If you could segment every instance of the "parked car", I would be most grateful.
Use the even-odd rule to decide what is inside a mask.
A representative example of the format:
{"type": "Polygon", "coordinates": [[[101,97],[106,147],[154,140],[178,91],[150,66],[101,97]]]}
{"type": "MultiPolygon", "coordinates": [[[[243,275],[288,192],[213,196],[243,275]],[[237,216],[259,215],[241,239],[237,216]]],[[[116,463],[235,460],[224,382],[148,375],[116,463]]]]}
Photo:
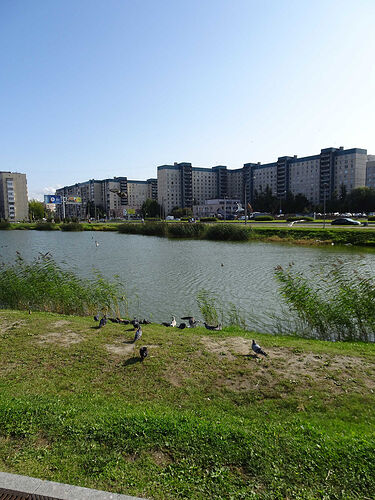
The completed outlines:
{"type": "Polygon", "coordinates": [[[334,220],[330,223],[333,225],[361,225],[361,222],[357,221],[347,217],[343,217],[334,220]]]}

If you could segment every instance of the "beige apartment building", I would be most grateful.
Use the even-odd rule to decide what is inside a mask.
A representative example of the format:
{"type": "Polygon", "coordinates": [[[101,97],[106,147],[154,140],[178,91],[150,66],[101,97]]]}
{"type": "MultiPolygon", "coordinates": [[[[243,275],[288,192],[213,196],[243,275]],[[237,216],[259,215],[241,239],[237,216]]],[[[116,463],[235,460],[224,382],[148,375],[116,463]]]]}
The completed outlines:
{"type": "Polygon", "coordinates": [[[25,221],[29,219],[28,210],[28,204],[27,183],[26,174],[0,171],[0,219],[5,219],[11,222],[25,221]]]}
{"type": "Polygon", "coordinates": [[[57,210],[60,217],[68,217],[76,217],[80,219],[88,218],[90,213],[94,214],[98,211],[104,212],[108,218],[121,218],[125,216],[130,208],[138,212],[147,198],[157,199],[157,179],[149,179],[145,181],[136,181],[128,180],[127,177],[115,177],[101,180],[92,179],[88,181],[57,189],[55,194],[64,197],[65,201],[64,205],[58,206],[57,210]]]}

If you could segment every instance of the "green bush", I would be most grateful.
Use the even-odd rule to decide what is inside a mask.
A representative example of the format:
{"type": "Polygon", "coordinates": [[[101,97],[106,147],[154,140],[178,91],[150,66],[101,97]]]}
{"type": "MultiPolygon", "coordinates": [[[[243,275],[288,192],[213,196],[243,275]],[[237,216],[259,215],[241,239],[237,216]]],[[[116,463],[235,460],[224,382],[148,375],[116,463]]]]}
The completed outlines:
{"type": "Polygon", "coordinates": [[[38,230],[44,230],[49,231],[58,229],[58,228],[55,223],[49,222],[37,222],[35,226],[35,229],[38,230]]]}
{"type": "Polygon", "coordinates": [[[129,234],[149,235],[158,236],[165,236],[166,232],[166,228],[167,224],[163,223],[151,222],[145,223],[125,223],[118,226],[118,230],[120,233],[129,234]]]}
{"type": "Polygon", "coordinates": [[[178,237],[182,238],[185,237],[194,238],[202,236],[206,227],[200,223],[173,223],[168,225],[168,230],[167,232],[168,236],[178,237]]]}
{"type": "Polygon", "coordinates": [[[257,216],[252,220],[259,221],[270,221],[274,220],[274,217],[271,215],[259,215],[261,216],[257,216]]]}
{"type": "Polygon", "coordinates": [[[11,226],[10,222],[6,221],[0,221],[0,230],[6,230],[11,228],[11,226]]]}
{"type": "Polygon", "coordinates": [[[233,241],[245,241],[249,239],[249,231],[244,227],[240,225],[230,224],[226,224],[224,223],[222,224],[209,225],[206,232],[206,238],[210,240],[233,241]]]}
{"type": "Polygon", "coordinates": [[[60,229],[63,231],[82,231],[84,230],[83,225],[77,222],[68,222],[70,223],[65,223],[61,224],[60,229]]]}
{"type": "Polygon", "coordinates": [[[202,222],[216,222],[218,219],[215,217],[201,217],[200,220],[202,222]]]}
{"type": "Polygon", "coordinates": [[[368,221],[375,221],[375,216],[368,216],[368,221]]]}

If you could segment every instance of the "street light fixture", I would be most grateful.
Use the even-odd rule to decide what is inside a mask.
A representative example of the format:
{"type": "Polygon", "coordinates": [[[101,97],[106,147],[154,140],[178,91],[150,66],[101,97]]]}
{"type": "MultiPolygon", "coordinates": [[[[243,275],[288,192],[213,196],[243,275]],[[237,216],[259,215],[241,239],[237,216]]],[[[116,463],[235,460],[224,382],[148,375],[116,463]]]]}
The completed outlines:
{"type": "Polygon", "coordinates": [[[280,200],[279,211],[279,215],[281,215],[282,211],[282,197],[285,196],[285,195],[287,191],[286,190],[284,191],[280,194],[279,202],[280,200]]]}
{"type": "Polygon", "coordinates": [[[324,213],[323,228],[325,228],[326,220],[326,189],[328,186],[327,182],[322,185],[323,189],[323,209],[324,213]]]}

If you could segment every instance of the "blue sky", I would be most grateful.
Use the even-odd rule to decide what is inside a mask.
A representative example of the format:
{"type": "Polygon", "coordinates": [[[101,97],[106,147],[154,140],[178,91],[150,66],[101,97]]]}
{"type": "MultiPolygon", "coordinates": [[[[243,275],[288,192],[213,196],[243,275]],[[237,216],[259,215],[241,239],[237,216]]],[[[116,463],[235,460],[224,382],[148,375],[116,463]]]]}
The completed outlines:
{"type": "Polygon", "coordinates": [[[246,162],[271,161],[279,156],[315,154],[324,146],[362,147],[375,154],[374,118],[375,114],[375,31],[375,0],[154,0],[32,0],[0,0],[0,169],[27,173],[30,198],[39,197],[56,187],[90,179],[125,175],[132,179],[155,177],[157,165],[189,160],[195,166],[225,165],[237,169],[246,162]]]}

